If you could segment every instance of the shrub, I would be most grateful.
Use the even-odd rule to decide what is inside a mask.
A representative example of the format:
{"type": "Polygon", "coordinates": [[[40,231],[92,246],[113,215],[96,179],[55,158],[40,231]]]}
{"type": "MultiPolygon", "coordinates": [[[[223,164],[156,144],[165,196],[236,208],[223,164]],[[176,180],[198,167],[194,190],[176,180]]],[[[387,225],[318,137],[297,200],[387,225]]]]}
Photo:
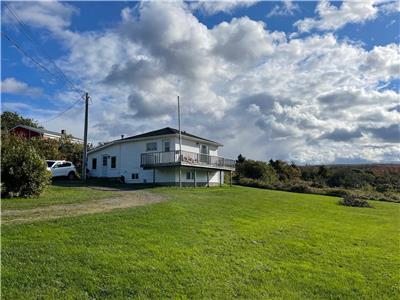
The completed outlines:
{"type": "Polygon", "coordinates": [[[39,155],[29,141],[13,135],[3,134],[2,137],[1,153],[2,151],[1,164],[2,196],[14,196],[27,197],[40,195],[46,186],[50,182],[51,174],[47,170],[47,166],[44,160],[39,155]]]}
{"type": "Polygon", "coordinates": [[[341,197],[345,197],[350,195],[349,191],[342,189],[323,189],[327,192],[325,194],[329,196],[341,197]]]}
{"type": "Polygon", "coordinates": [[[290,186],[288,190],[291,192],[302,193],[312,193],[313,191],[309,186],[303,183],[300,183],[290,186]]]}
{"type": "Polygon", "coordinates": [[[248,178],[240,178],[238,182],[240,185],[252,187],[267,189],[276,189],[276,186],[271,184],[269,184],[261,180],[254,179],[248,178]]]}
{"type": "Polygon", "coordinates": [[[367,200],[361,199],[358,198],[353,195],[348,195],[343,198],[343,199],[339,201],[339,204],[346,206],[359,207],[371,207],[367,200]]]}

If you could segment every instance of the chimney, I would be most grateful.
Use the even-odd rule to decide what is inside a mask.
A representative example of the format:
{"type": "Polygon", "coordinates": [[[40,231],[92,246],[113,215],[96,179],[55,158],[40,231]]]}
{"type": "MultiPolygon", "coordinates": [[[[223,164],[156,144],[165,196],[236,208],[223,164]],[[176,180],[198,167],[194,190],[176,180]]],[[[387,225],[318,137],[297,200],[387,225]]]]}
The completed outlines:
{"type": "Polygon", "coordinates": [[[125,138],[124,137],[123,133],[121,136],[121,139],[125,138]]]}
{"type": "Polygon", "coordinates": [[[61,135],[66,135],[66,130],[64,129],[61,130],[61,135]]]}

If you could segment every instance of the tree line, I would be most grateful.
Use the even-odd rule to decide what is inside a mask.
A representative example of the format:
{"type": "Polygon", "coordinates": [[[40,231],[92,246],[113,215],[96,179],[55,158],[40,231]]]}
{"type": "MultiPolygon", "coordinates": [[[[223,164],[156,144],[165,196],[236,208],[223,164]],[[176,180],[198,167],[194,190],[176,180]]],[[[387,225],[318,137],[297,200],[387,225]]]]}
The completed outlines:
{"type": "Polygon", "coordinates": [[[249,186],[298,192],[322,194],[341,196],[348,194],[355,194],[362,198],[374,199],[400,202],[400,165],[333,165],[301,166],[281,160],[271,160],[268,162],[247,159],[240,154],[237,159],[236,164],[235,181],[239,184],[249,186]]]}

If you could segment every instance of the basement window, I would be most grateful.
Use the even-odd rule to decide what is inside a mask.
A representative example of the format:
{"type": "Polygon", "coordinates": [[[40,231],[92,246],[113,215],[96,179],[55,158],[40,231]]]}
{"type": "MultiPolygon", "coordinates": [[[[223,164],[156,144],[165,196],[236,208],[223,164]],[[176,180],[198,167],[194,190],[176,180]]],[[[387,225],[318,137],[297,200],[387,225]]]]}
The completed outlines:
{"type": "Polygon", "coordinates": [[[116,168],[116,156],[112,156],[114,157],[111,157],[111,168],[116,168]]]}
{"type": "Polygon", "coordinates": [[[139,174],[137,173],[132,173],[131,177],[134,181],[135,180],[139,179],[139,174]]]}

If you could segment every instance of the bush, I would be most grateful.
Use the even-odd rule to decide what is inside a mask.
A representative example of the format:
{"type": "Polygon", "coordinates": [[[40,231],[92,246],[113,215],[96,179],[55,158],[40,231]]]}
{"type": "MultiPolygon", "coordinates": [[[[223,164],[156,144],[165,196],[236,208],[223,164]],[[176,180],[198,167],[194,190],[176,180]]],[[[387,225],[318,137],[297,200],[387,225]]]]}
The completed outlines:
{"type": "Polygon", "coordinates": [[[345,196],[341,201],[340,199],[339,204],[346,206],[359,207],[371,207],[367,200],[361,199],[358,198],[352,195],[347,195],[349,196],[345,196]]]}
{"type": "Polygon", "coordinates": [[[349,191],[348,190],[340,189],[323,189],[326,191],[325,194],[325,195],[339,197],[344,197],[349,196],[351,195],[349,191]]]}
{"type": "Polygon", "coordinates": [[[240,178],[238,182],[240,186],[241,185],[244,186],[260,188],[265,189],[277,189],[277,187],[275,185],[269,184],[261,180],[254,179],[248,178],[240,178]]]}
{"type": "Polygon", "coordinates": [[[308,185],[301,183],[300,183],[290,186],[288,190],[291,192],[302,193],[312,193],[313,191],[308,185]]]}
{"type": "Polygon", "coordinates": [[[44,160],[39,155],[29,141],[13,135],[3,134],[2,138],[1,153],[2,151],[1,162],[1,166],[2,196],[14,196],[27,197],[40,195],[46,186],[50,182],[51,174],[47,170],[47,166],[44,160]]]}

